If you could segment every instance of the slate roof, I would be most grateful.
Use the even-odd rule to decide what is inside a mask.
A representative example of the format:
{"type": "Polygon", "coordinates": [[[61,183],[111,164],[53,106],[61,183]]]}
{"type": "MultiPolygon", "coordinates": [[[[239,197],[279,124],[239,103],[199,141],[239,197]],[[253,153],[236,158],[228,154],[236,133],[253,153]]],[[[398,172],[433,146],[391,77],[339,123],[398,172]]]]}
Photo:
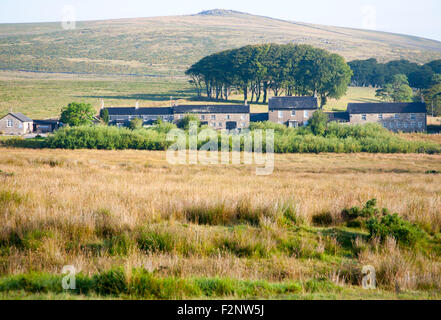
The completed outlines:
{"type": "Polygon", "coordinates": [[[272,97],[269,101],[269,110],[282,110],[286,109],[293,110],[314,110],[318,108],[318,103],[316,97],[272,97]]]}
{"type": "Polygon", "coordinates": [[[349,103],[347,111],[351,114],[364,114],[398,113],[426,113],[426,103],[349,103]]]}
{"type": "Polygon", "coordinates": [[[173,112],[177,114],[196,113],[225,113],[225,114],[250,113],[250,107],[247,105],[179,105],[173,107],[173,112]]]}
{"type": "MultiPolygon", "coordinates": [[[[13,116],[22,122],[32,122],[34,121],[21,113],[17,112],[10,112],[12,113],[7,113],[13,116]]],[[[1,119],[2,119],[7,116],[6,114],[4,117],[0,118],[1,119]]]]}
{"type": "Polygon", "coordinates": [[[60,124],[60,121],[58,120],[49,119],[45,120],[33,120],[34,124],[39,125],[56,125],[60,124]]]}
{"type": "Polygon", "coordinates": [[[348,122],[350,121],[350,117],[348,112],[329,112],[325,114],[329,115],[328,116],[328,121],[331,122],[335,121],[338,122],[348,122]]]}
{"type": "Polygon", "coordinates": [[[269,120],[269,116],[268,113],[253,113],[251,114],[250,115],[250,121],[253,122],[262,122],[267,121],[269,120]]]}
{"type": "Polygon", "coordinates": [[[174,114],[172,108],[168,107],[145,108],[125,107],[116,107],[114,108],[105,108],[109,111],[109,116],[111,115],[115,116],[116,115],[128,115],[132,116],[153,115],[170,115],[174,114]]]}

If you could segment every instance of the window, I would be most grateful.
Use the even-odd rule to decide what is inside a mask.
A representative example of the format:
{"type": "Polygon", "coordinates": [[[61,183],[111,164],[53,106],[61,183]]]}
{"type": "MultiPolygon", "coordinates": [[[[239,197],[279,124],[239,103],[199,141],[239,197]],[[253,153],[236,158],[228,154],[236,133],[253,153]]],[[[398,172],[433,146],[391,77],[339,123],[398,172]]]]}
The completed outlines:
{"type": "Polygon", "coordinates": [[[414,121],[412,122],[411,123],[411,127],[414,128],[416,124],[414,121]]]}
{"type": "Polygon", "coordinates": [[[201,120],[205,120],[205,115],[201,115],[201,120]]]}
{"type": "Polygon", "coordinates": [[[383,125],[384,128],[387,128],[387,123],[384,122],[383,125]]]}
{"type": "Polygon", "coordinates": [[[399,122],[397,122],[397,128],[401,128],[401,123],[399,122]]]}
{"type": "Polygon", "coordinates": [[[212,122],[211,125],[212,127],[216,127],[216,123],[214,122],[212,122]]]}
{"type": "Polygon", "coordinates": [[[19,128],[22,129],[23,127],[23,125],[20,121],[19,123],[19,128]]]}
{"type": "Polygon", "coordinates": [[[362,115],[362,120],[366,121],[367,119],[367,115],[365,114],[362,115]]]}
{"type": "Polygon", "coordinates": [[[410,119],[412,120],[416,120],[416,114],[410,114],[410,119]]]}
{"type": "Polygon", "coordinates": [[[292,117],[296,116],[296,111],[294,110],[291,111],[291,116],[294,116],[292,117]]]}
{"type": "Polygon", "coordinates": [[[307,118],[309,117],[309,112],[305,110],[304,113],[304,117],[307,118]]]}
{"type": "Polygon", "coordinates": [[[421,128],[423,127],[423,123],[422,122],[418,122],[418,127],[421,128]]]}
{"type": "Polygon", "coordinates": [[[10,128],[13,126],[13,120],[7,120],[7,127],[10,128]]]}
{"type": "Polygon", "coordinates": [[[228,114],[226,117],[227,120],[230,120],[231,118],[230,114],[229,116],[228,114]]]}
{"type": "Polygon", "coordinates": [[[278,111],[278,118],[283,118],[283,111],[278,111]]]}
{"type": "Polygon", "coordinates": [[[394,119],[400,119],[400,115],[399,114],[395,114],[394,117],[394,119]]]}
{"type": "Polygon", "coordinates": [[[242,127],[245,127],[246,125],[243,121],[241,124],[242,127]]]}
{"type": "Polygon", "coordinates": [[[246,118],[246,116],[245,115],[241,115],[241,120],[245,120],[246,118]]]}
{"type": "Polygon", "coordinates": [[[393,129],[394,127],[393,122],[390,122],[390,128],[393,129]]]}
{"type": "Polygon", "coordinates": [[[308,126],[309,122],[308,121],[304,121],[304,126],[308,126]]]}
{"type": "Polygon", "coordinates": [[[379,120],[383,120],[383,114],[379,114],[379,116],[378,114],[379,120]]]}
{"type": "Polygon", "coordinates": [[[218,126],[221,127],[223,127],[223,123],[221,122],[219,122],[218,126]]]}
{"type": "Polygon", "coordinates": [[[403,123],[404,127],[404,128],[408,128],[408,123],[406,122],[403,123]]]}
{"type": "Polygon", "coordinates": [[[214,120],[216,120],[216,115],[211,115],[211,119],[214,120]]]}

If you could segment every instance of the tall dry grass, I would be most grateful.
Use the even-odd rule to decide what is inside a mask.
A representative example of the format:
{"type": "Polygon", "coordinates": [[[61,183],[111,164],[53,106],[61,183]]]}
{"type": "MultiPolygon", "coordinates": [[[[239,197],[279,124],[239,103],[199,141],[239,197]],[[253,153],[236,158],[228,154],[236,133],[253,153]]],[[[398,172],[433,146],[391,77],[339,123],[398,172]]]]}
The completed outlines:
{"type": "MultiPolygon", "coordinates": [[[[377,155],[367,154],[277,155],[274,174],[267,177],[257,177],[253,166],[176,166],[167,164],[164,152],[130,151],[83,151],[2,149],[0,154],[0,271],[3,275],[34,271],[59,272],[64,265],[74,265],[86,273],[92,273],[118,266],[129,268],[143,267],[158,274],[185,277],[203,276],[212,277],[221,276],[241,279],[298,280],[344,271],[343,247],[334,237],[314,238],[308,230],[314,214],[329,212],[337,222],[342,209],[365,203],[369,199],[376,198],[380,207],[385,207],[422,226],[429,232],[439,233],[441,228],[441,174],[427,174],[428,170],[441,171],[441,155],[377,155]],[[289,216],[293,224],[287,227],[285,219],[289,216]],[[323,254],[331,258],[323,259],[323,254]]],[[[369,263],[378,268],[382,285],[389,288],[396,281],[401,288],[418,289],[433,286],[441,269],[437,254],[417,254],[404,251],[390,243],[378,250],[371,244],[361,242],[356,246],[365,247],[351,262],[359,265],[369,263]],[[406,279],[406,272],[428,281],[406,279]]]]}

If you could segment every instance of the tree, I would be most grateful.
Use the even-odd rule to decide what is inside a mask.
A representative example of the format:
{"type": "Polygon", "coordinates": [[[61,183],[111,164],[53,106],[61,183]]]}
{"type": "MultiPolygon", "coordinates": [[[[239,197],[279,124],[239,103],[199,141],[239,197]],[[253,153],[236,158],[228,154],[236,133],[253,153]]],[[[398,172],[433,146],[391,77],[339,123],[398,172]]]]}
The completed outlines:
{"type": "Polygon", "coordinates": [[[326,105],[328,98],[333,98],[338,99],[346,94],[348,86],[351,80],[352,72],[350,68],[346,63],[342,57],[336,54],[332,54],[327,56],[323,62],[321,68],[324,69],[318,82],[317,93],[320,98],[320,106],[323,108],[324,105],[326,105]]]}
{"type": "Polygon", "coordinates": [[[138,118],[135,118],[130,121],[129,128],[133,130],[140,129],[143,127],[143,123],[144,123],[142,119],[138,118]]]}
{"type": "Polygon", "coordinates": [[[426,64],[425,66],[429,67],[435,74],[441,74],[441,59],[437,60],[435,60],[426,64]]]}
{"type": "Polygon", "coordinates": [[[383,88],[376,91],[376,96],[386,101],[393,102],[410,102],[412,99],[413,93],[412,89],[409,85],[408,79],[407,79],[406,75],[400,74],[396,74],[393,78],[391,83],[387,83],[383,88]]]}
{"type": "Polygon", "coordinates": [[[319,111],[314,112],[312,116],[309,121],[309,126],[314,134],[317,135],[324,135],[327,126],[328,120],[329,119],[327,114],[321,110],[317,110],[319,111]]]}
{"type": "Polygon", "coordinates": [[[108,109],[102,109],[100,113],[100,117],[104,124],[105,123],[107,126],[109,123],[109,113],[108,109]]]}
{"type": "Polygon", "coordinates": [[[432,81],[432,86],[423,92],[424,101],[425,101],[428,107],[428,111],[435,116],[441,116],[441,75],[437,74],[433,76],[432,81]]]}
{"type": "Polygon", "coordinates": [[[413,72],[409,75],[409,83],[412,88],[419,89],[421,93],[421,91],[430,87],[434,73],[431,69],[426,67],[413,72]]]}
{"type": "Polygon", "coordinates": [[[202,59],[190,67],[186,72],[198,93],[205,87],[208,99],[216,98],[227,99],[232,90],[242,91],[246,102],[249,98],[248,94],[251,93],[251,101],[258,102],[262,99],[265,104],[271,89],[276,97],[284,91],[286,95],[309,95],[318,94],[323,106],[329,97],[338,98],[345,93],[352,74],[350,69],[342,57],[308,45],[292,45],[263,44],[246,46],[238,49],[229,50],[213,54],[202,59]]]}
{"type": "Polygon", "coordinates": [[[62,108],[61,113],[60,120],[61,122],[70,126],[74,126],[89,125],[93,124],[93,119],[96,111],[91,104],[80,103],[72,102],[66,107],[62,108]]]}
{"type": "Polygon", "coordinates": [[[184,130],[189,130],[191,121],[192,122],[196,122],[198,127],[200,127],[200,122],[199,118],[195,115],[191,114],[187,114],[189,115],[186,115],[182,118],[177,121],[177,127],[184,130]]]}

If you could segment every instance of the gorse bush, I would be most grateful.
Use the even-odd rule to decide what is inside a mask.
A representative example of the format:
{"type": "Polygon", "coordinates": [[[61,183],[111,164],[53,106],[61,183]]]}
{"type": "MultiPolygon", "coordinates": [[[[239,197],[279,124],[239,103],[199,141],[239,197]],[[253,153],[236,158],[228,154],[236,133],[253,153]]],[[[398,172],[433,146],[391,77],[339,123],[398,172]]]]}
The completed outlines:
{"type": "Polygon", "coordinates": [[[407,246],[413,246],[425,238],[426,235],[424,231],[417,226],[409,222],[398,216],[398,214],[388,214],[380,218],[372,218],[367,221],[367,227],[370,233],[370,237],[379,237],[383,241],[389,237],[394,237],[400,244],[407,246]]]}
{"type": "Polygon", "coordinates": [[[370,235],[368,236],[371,238],[378,237],[381,241],[385,241],[388,238],[393,238],[402,245],[413,246],[426,237],[426,234],[420,227],[405,220],[396,214],[391,214],[388,210],[384,208],[380,211],[377,207],[377,203],[376,199],[372,199],[365,204],[363,208],[356,207],[342,210],[342,219],[347,222],[348,227],[366,227],[369,231],[370,235]]]}

